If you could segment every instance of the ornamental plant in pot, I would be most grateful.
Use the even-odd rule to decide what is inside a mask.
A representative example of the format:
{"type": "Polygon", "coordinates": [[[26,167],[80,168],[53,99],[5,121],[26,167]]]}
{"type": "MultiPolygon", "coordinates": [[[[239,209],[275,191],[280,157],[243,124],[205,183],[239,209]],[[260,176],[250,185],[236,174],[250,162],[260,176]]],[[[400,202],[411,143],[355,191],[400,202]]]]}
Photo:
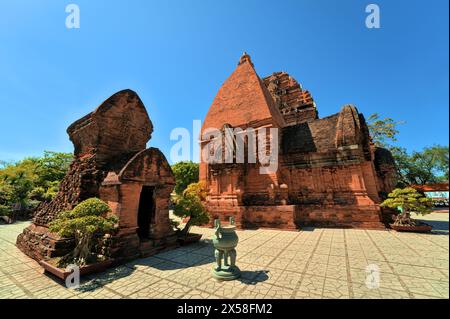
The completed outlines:
{"type": "Polygon", "coordinates": [[[185,189],[181,195],[177,195],[174,200],[174,215],[175,215],[188,221],[181,230],[178,226],[177,229],[178,240],[180,244],[185,244],[199,241],[201,237],[201,234],[194,234],[190,233],[191,226],[198,226],[206,224],[209,220],[209,216],[203,203],[206,199],[207,191],[203,182],[198,182],[196,183],[192,183],[185,189]]]}
{"type": "Polygon", "coordinates": [[[75,242],[75,247],[73,251],[63,257],[46,260],[41,261],[41,265],[47,270],[63,279],[69,274],[61,269],[69,265],[74,264],[80,267],[80,273],[83,274],[103,270],[111,264],[111,260],[97,251],[93,252],[93,247],[102,245],[102,241],[117,228],[118,220],[116,216],[106,216],[110,211],[109,205],[97,198],[90,198],[78,204],[75,208],[70,211],[61,212],[58,217],[49,224],[49,231],[57,234],[65,238],[74,238],[75,242]]]}
{"type": "Polygon", "coordinates": [[[431,230],[432,226],[417,220],[411,219],[411,212],[421,215],[429,214],[432,210],[433,204],[433,200],[424,196],[411,187],[401,189],[401,188],[394,189],[389,195],[387,199],[382,202],[381,207],[397,208],[399,212],[394,218],[394,222],[390,225],[392,229],[399,231],[422,232],[427,232],[431,230]]]}

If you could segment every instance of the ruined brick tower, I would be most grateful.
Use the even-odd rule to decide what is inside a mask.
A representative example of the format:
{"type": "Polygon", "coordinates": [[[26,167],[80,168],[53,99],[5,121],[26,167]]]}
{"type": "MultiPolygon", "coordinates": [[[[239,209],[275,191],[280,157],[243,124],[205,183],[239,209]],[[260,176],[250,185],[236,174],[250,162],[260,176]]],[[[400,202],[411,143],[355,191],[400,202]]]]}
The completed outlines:
{"type": "Polygon", "coordinates": [[[176,242],[176,238],[170,224],[168,208],[169,198],[175,184],[173,173],[164,155],[156,148],[146,148],[146,144],[153,131],[153,125],[139,96],[131,90],[125,90],[114,94],[93,111],[70,125],[67,131],[74,146],[74,160],[67,174],[61,183],[57,196],[50,202],[39,206],[32,225],[27,228],[17,237],[17,246],[28,255],[38,260],[48,257],[62,256],[73,248],[73,242],[48,232],[48,224],[62,211],[71,209],[80,202],[91,197],[98,197],[108,203],[112,211],[119,219],[119,231],[112,239],[109,249],[110,258],[125,259],[151,254],[176,242]]]}
{"type": "MultiPolygon", "coordinates": [[[[239,162],[235,156],[228,162],[208,162],[203,160],[200,165],[200,179],[205,182],[209,190],[207,207],[213,219],[218,218],[224,220],[233,215],[239,227],[267,227],[291,229],[304,225],[315,225],[370,228],[382,228],[380,202],[383,195],[391,191],[395,183],[394,161],[389,151],[373,146],[364,117],[353,105],[345,105],[339,113],[320,119],[313,99],[310,93],[302,88],[298,82],[285,72],[277,72],[263,79],[259,78],[250,57],[244,53],[236,69],[220,88],[204,120],[201,135],[201,153],[211,155],[210,143],[219,137],[208,133],[212,130],[224,131],[230,129],[240,132],[251,128],[256,131],[262,128],[278,130],[277,142],[278,169],[268,174],[261,174],[258,160],[254,163],[248,160],[249,139],[245,139],[244,151],[245,157],[244,162],[239,162]]],[[[223,145],[230,142],[224,138],[223,145]]],[[[260,157],[261,149],[255,152],[260,157]]],[[[220,152],[224,153],[225,147],[220,152]]]]}

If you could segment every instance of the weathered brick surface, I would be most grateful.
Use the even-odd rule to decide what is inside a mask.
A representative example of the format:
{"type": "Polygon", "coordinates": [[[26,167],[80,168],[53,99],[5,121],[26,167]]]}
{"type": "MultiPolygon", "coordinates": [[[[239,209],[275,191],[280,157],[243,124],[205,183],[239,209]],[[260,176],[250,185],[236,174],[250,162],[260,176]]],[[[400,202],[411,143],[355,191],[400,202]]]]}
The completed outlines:
{"type": "Polygon", "coordinates": [[[92,197],[98,197],[99,193],[98,190],[103,179],[106,175],[106,171],[100,168],[96,162],[94,154],[88,154],[84,156],[75,158],[71,165],[67,174],[60,184],[59,191],[54,200],[49,203],[44,202],[38,209],[34,219],[35,224],[45,226],[51,221],[62,211],[71,209],[83,200],[92,197]]]}
{"type": "Polygon", "coordinates": [[[35,224],[32,225],[24,229],[23,233],[20,234],[17,239],[17,246],[31,257],[37,260],[40,260],[46,257],[52,257],[61,256],[72,250],[74,246],[74,241],[70,239],[61,239],[58,235],[48,232],[47,228],[42,226],[38,226],[35,224]]]}
{"type": "Polygon", "coordinates": [[[219,90],[208,112],[203,124],[203,130],[209,128],[222,129],[225,123],[235,127],[240,127],[244,129],[249,126],[262,123],[271,125],[277,127],[284,125],[284,121],[275,104],[268,90],[256,73],[253,65],[248,55],[243,55],[237,68],[223,84],[219,90]]]}
{"type": "Polygon", "coordinates": [[[116,162],[118,157],[122,156],[127,153],[136,153],[146,148],[146,143],[151,137],[153,126],[149,118],[145,107],[137,94],[130,90],[123,90],[111,96],[92,112],[70,125],[67,130],[70,138],[74,145],[74,152],[75,156],[80,156],[91,153],[95,153],[97,162],[110,166],[112,162],[116,162]]]}
{"type": "MultiPolygon", "coordinates": [[[[248,55],[244,54],[236,69],[219,90],[204,121],[203,131],[210,126],[220,129],[226,124],[232,127],[248,128],[271,127],[280,128],[279,165],[277,172],[270,174],[259,174],[259,164],[245,163],[214,164],[200,163],[200,179],[206,181],[209,191],[207,206],[213,218],[225,219],[234,215],[239,227],[265,227],[290,228],[303,225],[315,225],[372,228],[382,228],[380,202],[382,197],[395,186],[395,167],[389,152],[374,147],[370,140],[369,132],[363,115],[352,105],[345,105],[339,113],[319,119],[315,104],[309,92],[303,90],[296,80],[284,72],[277,72],[261,81],[255,71],[248,55]],[[272,101],[261,99],[268,91],[272,101]],[[261,82],[268,90],[261,89],[261,82]],[[281,115],[285,123],[278,120],[281,115]]],[[[207,137],[200,142],[202,150],[209,146],[207,137]]]]}
{"type": "Polygon", "coordinates": [[[146,143],[150,139],[153,127],[143,103],[135,92],[126,89],[113,95],[100,105],[97,109],[70,125],[67,131],[75,147],[74,160],[60,186],[60,190],[52,202],[43,204],[39,207],[34,219],[34,224],[27,228],[17,239],[17,246],[28,255],[38,260],[48,257],[61,256],[73,248],[73,241],[68,241],[48,232],[48,224],[62,211],[71,209],[80,202],[91,197],[98,197],[107,202],[113,212],[119,219],[119,233],[109,241],[108,253],[118,260],[139,256],[143,239],[137,236],[139,201],[143,186],[154,186],[154,212],[153,221],[149,226],[149,238],[145,238],[146,248],[156,251],[173,245],[176,240],[169,222],[168,200],[175,183],[171,168],[163,154],[156,148],[146,149],[146,143]],[[150,243],[155,247],[148,247],[150,243]]]}
{"type": "Polygon", "coordinates": [[[309,91],[303,90],[298,82],[286,72],[276,72],[262,80],[271,94],[274,101],[284,118],[287,125],[293,125],[318,119],[318,113],[313,99],[309,91]]]}

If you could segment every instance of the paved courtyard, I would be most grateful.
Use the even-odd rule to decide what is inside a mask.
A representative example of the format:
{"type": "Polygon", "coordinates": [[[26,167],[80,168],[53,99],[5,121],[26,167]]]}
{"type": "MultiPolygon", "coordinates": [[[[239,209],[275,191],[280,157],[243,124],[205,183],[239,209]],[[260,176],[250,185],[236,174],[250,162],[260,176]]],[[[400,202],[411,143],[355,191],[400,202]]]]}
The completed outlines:
{"type": "Polygon", "coordinates": [[[66,289],[62,282],[45,275],[37,263],[20,252],[14,245],[16,237],[29,222],[18,222],[12,225],[0,225],[0,298],[241,298],[449,298],[449,258],[448,213],[434,213],[426,217],[437,228],[434,234],[400,233],[389,231],[308,228],[297,232],[270,230],[251,230],[239,231],[238,264],[242,271],[242,279],[229,282],[218,282],[211,277],[210,270],[213,264],[213,250],[210,240],[213,230],[198,228],[194,231],[204,233],[203,240],[197,244],[180,248],[113,268],[103,273],[85,278],[79,288],[66,289]],[[372,270],[379,269],[379,276],[368,274],[367,265],[372,270]]]}

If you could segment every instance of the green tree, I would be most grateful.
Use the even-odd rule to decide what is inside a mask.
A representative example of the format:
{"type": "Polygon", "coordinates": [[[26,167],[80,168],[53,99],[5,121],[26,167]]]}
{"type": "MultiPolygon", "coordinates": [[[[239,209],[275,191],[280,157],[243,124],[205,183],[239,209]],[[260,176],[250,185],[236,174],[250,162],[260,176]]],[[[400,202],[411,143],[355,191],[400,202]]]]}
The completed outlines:
{"type": "Polygon", "coordinates": [[[91,249],[94,235],[105,234],[113,231],[116,227],[118,220],[116,216],[106,216],[110,211],[109,205],[97,198],[90,198],[77,205],[73,210],[69,211],[61,212],[56,219],[49,224],[49,230],[58,234],[63,237],[69,238],[74,237],[76,241],[76,246],[72,254],[63,260],[66,263],[74,262],[80,265],[86,265],[92,258],[91,249]]]}
{"type": "Polygon", "coordinates": [[[59,183],[65,175],[72,160],[72,155],[69,153],[62,153],[45,151],[43,157],[29,157],[14,163],[10,163],[2,162],[0,170],[0,204],[12,210],[13,206],[21,211],[25,211],[36,206],[41,201],[49,201],[54,197],[58,190],[59,183]]]}
{"type": "Polygon", "coordinates": [[[375,114],[370,115],[367,121],[368,126],[370,134],[375,145],[381,147],[387,147],[389,146],[388,142],[397,142],[397,136],[399,132],[397,128],[399,124],[404,124],[403,121],[396,122],[391,118],[387,117],[383,119],[379,117],[378,113],[373,113],[375,114]]]}
{"type": "Polygon", "coordinates": [[[435,182],[448,181],[449,177],[449,146],[434,145],[434,146],[424,148],[422,152],[417,153],[413,153],[413,159],[417,162],[419,166],[428,171],[432,174],[435,182]]]}
{"type": "Polygon", "coordinates": [[[13,211],[11,205],[10,206],[13,191],[11,185],[10,185],[3,180],[0,180],[0,216],[3,216],[12,217],[13,211]]]}
{"type": "Polygon", "coordinates": [[[174,190],[176,194],[181,195],[186,188],[187,188],[189,184],[199,182],[199,164],[191,161],[185,161],[183,162],[179,162],[173,165],[172,166],[172,170],[175,176],[176,184],[174,190]]]}
{"type": "Polygon", "coordinates": [[[183,192],[182,195],[177,195],[175,199],[174,214],[181,218],[190,217],[183,229],[179,231],[180,237],[185,238],[188,236],[191,227],[197,225],[202,225],[206,224],[209,220],[209,216],[205,207],[203,203],[206,199],[207,191],[203,182],[199,182],[195,183],[191,183],[183,192]]]}
{"type": "Polygon", "coordinates": [[[3,191],[7,190],[7,194],[0,197],[6,196],[7,200],[5,204],[11,206],[20,206],[17,208],[26,208],[28,203],[28,193],[32,190],[33,186],[33,176],[31,176],[31,173],[22,167],[15,167],[12,169],[7,171],[0,174],[0,180],[3,185],[3,191]]]}
{"type": "Polygon", "coordinates": [[[416,191],[414,188],[408,187],[403,189],[399,188],[394,189],[389,195],[387,199],[381,203],[381,207],[387,207],[396,209],[400,209],[400,213],[396,217],[394,221],[394,225],[399,226],[412,226],[417,225],[417,222],[412,219],[410,215],[412,211],[413,212],[423,215],[431,212],[433,205],[433,200],[424,196],[416,191]]]}
{"type": "Polygon", "coordinates": [[[448,146],[435,145],[435,146],[425,148],[421,151],[414,151],[411,155],[407,153],[406,149],[398,147],[392,147],[391,150],[393,156],[396,162],[397,169],[397,173],[399,180],[399,186],[405,186],[413,184],[422,185],[430,183],[442,182],[448,180],[449,170],[448,164],[449,156],[449,150],[448,146]]]}
{"type": "Polygon", "coordinates": [[[36,173],[38,177],[36,182],[36,186],[41,186],[47,189],[54,186],[53,182],[62,180],[66,174],[73,159],[73,155],[70,153],[65,153],[48,151],[44,151],[44,156],[37,158],[37,162],[36,173]]]}

